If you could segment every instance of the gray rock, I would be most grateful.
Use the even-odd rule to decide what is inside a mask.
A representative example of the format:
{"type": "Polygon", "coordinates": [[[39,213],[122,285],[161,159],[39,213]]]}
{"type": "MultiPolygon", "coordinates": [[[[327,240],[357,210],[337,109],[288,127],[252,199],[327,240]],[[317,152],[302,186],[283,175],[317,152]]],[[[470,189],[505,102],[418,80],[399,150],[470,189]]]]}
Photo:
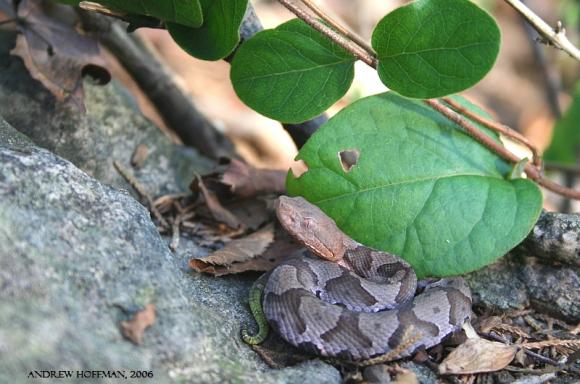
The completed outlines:
{"type": "Polygon", "coordinates": [[[365,382],[371,384],[387,384],[392,382],[389,371],[388,370],[388,366],[384,364],[379,364],[377,365],[373,365],[366,367],[362,370],[362,376],[365,382]]]}
{"type": "Polygon", "coordinates": [[[235,277],[216,279],[189,272],[185,266],[187,257],[205,252],[193,243],[183,244],[185,252],[175,255],[170,252],[151,221],[148,212],[129,195],[102,184],[81,171],[69,162],[35,146],[2,121],[0,125],[0,287],[0,382],[21,383],[28,382],[26,375],[30,370],[68,369],[73,370],[153,370],[156,382],[246,382],[267,383],[340,382],[340,375],[336,369],[319,361],[314,361],[281,370],[269,370],[255,353],[239,340],[239,323],[252,321],[245,304],[249,282],[247,278],[235,277]],[[149,303],[156,304],[158,319],[146,332],[141,346],[134,345],[121,336],[118,323],[149,303]]]}
{"type": "Polygon", "coordinates": [[[574,324],[580,322],[580,269],[576,268],[556,268],[544,265],[527,265],[519,270],[519,279],[525,282],[531,303],[538,311],[547,313],[555,317],[560,318],[574,324]]]}
{"type": "Polygon", "coordinates": [[[580,267],[580,214],[565,214],[550,212],[543,212],[534,228],[522,244],[519,250],[527,254],[532,255],[546,260],[550,262],[559,262],[565,265],[580,267]]]}
{"type": "Polygon", "coordinates": [[[543,312],[572,323],[580,322],[580,289],[580,269],[575,267],[547,265],[533,262],[533,258],[517,256],[509,254],[497,262],[487,267],[467,275],[466,278],[471,287],[475,303],[481,302],[490,307],[502,310],[515,309],[522,309],[530,305],[539,311],[543,312]]]}
{"type": "Polygon", "coordinates": [[[495,263],[484,268],[466,275],[465,277],[471,287],[474,303],[482,302],[488,306],[502,310],[515,309],[521,309],[525,307],[529,304],[529,300],[526,286],[524,282],[517,278],[519,269],[522,267],[514,262],[510,257],[506,256],[495,263]]]}

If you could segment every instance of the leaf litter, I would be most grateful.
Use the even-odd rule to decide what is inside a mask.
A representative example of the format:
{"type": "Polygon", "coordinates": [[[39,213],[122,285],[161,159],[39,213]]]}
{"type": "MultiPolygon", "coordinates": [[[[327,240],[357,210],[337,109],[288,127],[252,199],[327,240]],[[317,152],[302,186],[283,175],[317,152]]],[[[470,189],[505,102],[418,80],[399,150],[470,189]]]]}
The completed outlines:
{"type": "Polygon", "coordinates": [[[73,9],[63,5],[37,0],[23,0],[19,3],[17,12],[18,20],[17,26],[19,33],[12,54],[21,57],[31,76],[42,83],[58,100],[66,105],[72,105],[84,113],[84,95],[82,80],[84,76],[89,75],[102,85],[110,82],[111,76],[106,69],[106,64],[100,52],[97,40],[90,36],[82,34],[77,28],[77,19],[73,9]]]}

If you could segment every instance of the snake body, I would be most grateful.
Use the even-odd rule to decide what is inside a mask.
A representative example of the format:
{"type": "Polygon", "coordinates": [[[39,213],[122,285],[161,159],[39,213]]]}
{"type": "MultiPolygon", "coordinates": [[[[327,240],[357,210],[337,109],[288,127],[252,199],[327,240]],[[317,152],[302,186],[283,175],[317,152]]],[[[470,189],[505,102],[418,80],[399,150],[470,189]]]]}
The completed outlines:
{"type": "Polygon", "coordinates": [[[282,226],[310,250],[300,257],[289,259],[276,267],[270,274],[265,284],[262,299],[263,312],[271,327],[288,343],[315,354],[350,361],[368,360],[380,356],[388,356],[388,361],[408,356],[421,347],[429,348],[439,343],[447,336],[460,328],[471,317],[471,295],[467,283],[461,278],[443,279],[426,286],[422,293],[415,297],[417,279],[411,266],[399,257],[361,245],[340,231],[334,222],[319,209],[302,198],[291,198],[283,196],[278,201],[277,213],[282,226]]]}

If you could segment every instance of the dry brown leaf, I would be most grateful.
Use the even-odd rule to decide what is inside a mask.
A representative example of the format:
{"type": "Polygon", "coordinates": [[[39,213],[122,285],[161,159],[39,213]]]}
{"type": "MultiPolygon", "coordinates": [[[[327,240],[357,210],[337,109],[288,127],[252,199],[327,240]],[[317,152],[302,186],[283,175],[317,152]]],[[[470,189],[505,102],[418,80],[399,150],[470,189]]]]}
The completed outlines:
{"type": "Polygon", "coordinates": [[[514,358],[517,351],[516,347],[479,338],[475,339],[469,339],[450,353],[440,365],[438,370],[442,374],[470,374],[484,372],[491,372],[498,371],[506,367],[514,358]]]}
{"type": "Polygon", "coordinates": [[[226,205],[226,208],[235,215],[245,228],[252,230],[255,230],[261,227],[266,223],[272,220],[274,216],[273,213],[274,200],[258,198],[248,199],[240,201],[236,201],[226,205]]]}
{"type": "Polygon", "coordinates": [[[192,184],[192,188],[195,193],[195,188],[199,188],[204,197],[206,204],[212,215],[217,221],[225,224],[232,228],[239,228],[241,224],[238,218],[223,206],[220,202],[215,194],[206,187],[203,181],[200,177],[197,177],[192,184]],[[193,187],[195,183],[196,187],[193,187]]]}
{"type": "Polygon", "coordinates": [[[142,339],[145,329],[154,324],[156,320],[156,309],[154,304],[148,304],[144,309],[136,313],[130,320],[121,322],[121,331],[124,337],[138,345],[142,344],[142,339]]]}
{"type": "Polygon", "coordinates": [[[206,259],[190,259],[189,266],[197,271],[209,274],[215,276],[221,276],[240,273],[248,271],[255,271],[262,272],[270,270],[288,258],[296,256],[302,252],[302,247],[299,245],[285,233],[276,233],[274,242],[268,247],[264,253],[243,262],[234,263],[230,265],[214,265],[202,262],[206,259]]]}
{"type": "Polygon", "coordinates": [[[281,194],[286,191],[285,182],[287,171],[283,170],[278,170],[262,169],[256,168],[240,160],[224,158],[215,172],[204,176],[204,181],[210,185],[212,189],[235,196],[246,199],[260,195],[271,194],[281,194]]]}
{"type": "MultiPolygon", "coordinates": [[[[227,244],[221,249],[202,259],[192,259],[190,265],[194,266],[199,265],[213,265],[228,266],[232,264],[246,261],[251,259],[264,253],[267,248],[274,240],[274,224],[269,224],[268,226],[245,237],[233,240],[227,244]]],[[[193,267],[198,270],[201,268],[193,267]]]]}
{"type": "Polygon", "coordinates": [[[502,318],[498,316],[491,316],[486,318],[480,319],[479,320],[476,325],[478,332],[483,333],[488,333],[499,325],[502,324],[502,318]]]}
{"type": "Polygon", "coordinates": [[[109,82],[111,77],[100,54],[97,41],[89,36],[82,35],[75,29],[76,15],[72,8],[39,0],[21,0],[18,9],[18,16],[25,21],[19,25],[20,33],[17,38],[15,47],[11,53],[22,58],[32,77],[41,82],[60,102],[71,102],[79,109],[84,111],[84,94],[82,86],[82,76],[89,74],[103,84],[109,82]]]}

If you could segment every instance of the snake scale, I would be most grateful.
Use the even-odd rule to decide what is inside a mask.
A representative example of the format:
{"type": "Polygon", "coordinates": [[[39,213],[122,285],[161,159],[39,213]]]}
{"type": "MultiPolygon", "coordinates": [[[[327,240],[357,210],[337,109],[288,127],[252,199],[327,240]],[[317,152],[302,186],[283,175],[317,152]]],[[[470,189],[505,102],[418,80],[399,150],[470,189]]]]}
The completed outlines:
{"type": "Polygon", "coordinates": [[[364,361],[382,356],[384,361],[393,360],[408,356],[421,347],[428,348],[438,344],[447,336],[460,328],[471,317],[471,292],[463,278],[448,278],[426,285],[422,292],[416,296],[417,278],[411,266],[404,260],[394,255],[367,247],[355,241],[342,232],[333,221],[317,207],[300,197],[292,198],[281,195],[277,204],[277,216],[283,227],[310,251],[299,257],[289,258],[270,272],[264,285],[261,300],[263,314],[272,328],[287,342],[299,348],[315,354],[347,361],[364,361]]]}

